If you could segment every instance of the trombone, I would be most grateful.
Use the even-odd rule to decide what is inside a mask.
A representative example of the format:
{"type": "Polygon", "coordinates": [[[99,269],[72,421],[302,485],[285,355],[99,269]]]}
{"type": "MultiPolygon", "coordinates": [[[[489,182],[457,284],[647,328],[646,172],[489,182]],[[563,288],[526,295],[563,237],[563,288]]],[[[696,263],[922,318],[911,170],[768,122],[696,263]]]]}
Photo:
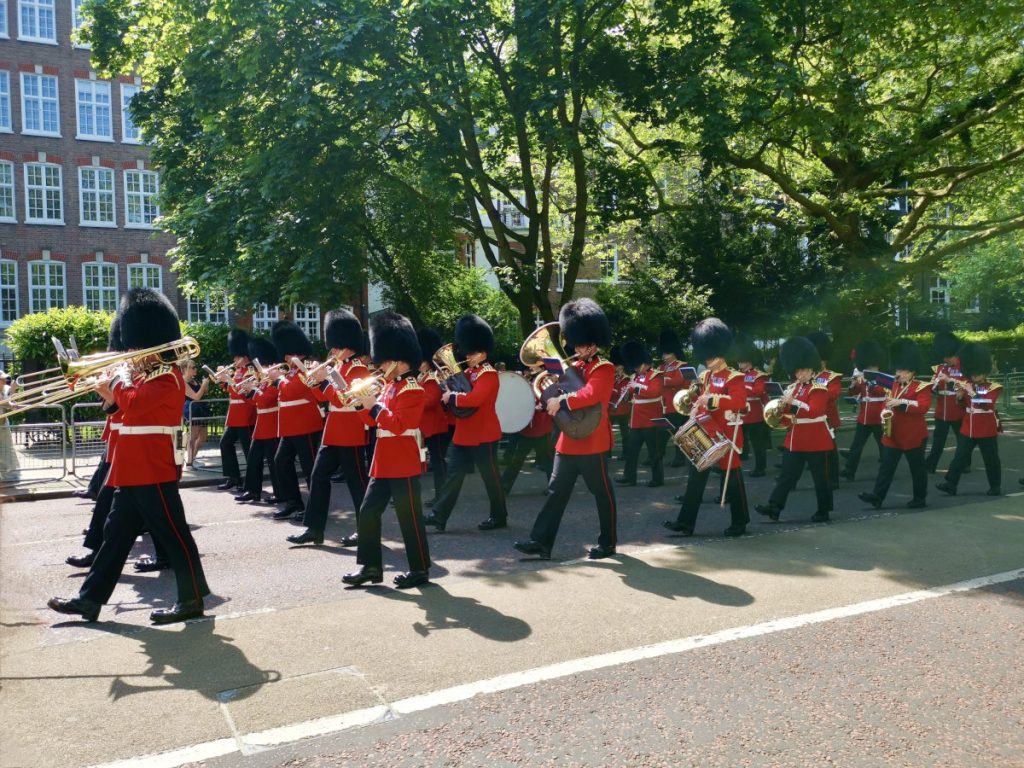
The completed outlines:
{"type": "Polygon", "coordinates": [[[180,363],[200,355],[200,346],[193,337],[185,337],[165,344],[143,349],[120,353],[104,352],[91,354],[83,357],[77,355],[77,350],[67,350],[56,338],[52,338],[58,354],[58,367],[49,370],[60,372],[44,377],[40,376],[34,377],[32,386],[15,392],[8,398],[0,402],[0,406],[11,409],[0,414],[0,420],[40,407],[59,403],[96,390],[102,384],[147,368],[154,362],[149,359],[157,356],[160,364],[171,365],[180,363]]]}

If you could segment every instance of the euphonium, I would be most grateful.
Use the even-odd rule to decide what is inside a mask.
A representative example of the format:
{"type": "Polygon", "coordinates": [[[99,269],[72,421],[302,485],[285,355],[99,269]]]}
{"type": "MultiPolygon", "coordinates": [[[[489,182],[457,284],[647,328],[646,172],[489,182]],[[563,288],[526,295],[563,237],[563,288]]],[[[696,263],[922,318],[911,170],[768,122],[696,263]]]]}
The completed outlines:
{"type": "Polygon", "coordinates": [[[700,388],[698,382],[693,382],[688,388],[677,391],[673,397],[672,404],[674,409],[678,413],[685,416],[689,416],[694,402],[699,395],[700,388]]]}
{"type": "Polygon", "coordinates": [[[788,415],[786,412],[790,403],[787,400],[795,390],[797,383],[793,383],[787,388],[782,397],[772,399],[765,405],[763,410],[765,423],[772,429],[780,430],[787,429],[789,425],[785,423],[788,415]]]}
{"type": "Polygon", "coordinates": [[[442,378],[446,379],[450,377],[464,372],[464,365],[468,360],[458,361],[454,349],[454,344],[450,343],[444,345],[437,350],[432,357],[432,361],[442,378]]]}
{"type": "MultiPolygon", "coordinates": [[[[440,385],[443,391],[448,391],[456,393],[468,393],[471,389],[471,385],[464,372],[464,365],[469,360],[457,361],[454,344],[450,343],[439,348],[432,357],[432,361],[441,378],[440,385]]],[[[468,418],[476,412],[476,407],[445,406],[458,418],[468,418]]]]}

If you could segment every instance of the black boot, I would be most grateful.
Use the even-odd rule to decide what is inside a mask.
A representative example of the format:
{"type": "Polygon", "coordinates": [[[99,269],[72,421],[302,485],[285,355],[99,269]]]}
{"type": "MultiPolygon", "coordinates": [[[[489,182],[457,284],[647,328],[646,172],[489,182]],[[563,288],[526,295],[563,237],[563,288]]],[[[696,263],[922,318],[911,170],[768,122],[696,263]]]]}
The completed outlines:
{"type": "Polygon", "coordinates": [[[65,598],[54,597],[47,602],[47,606],[51,609],[62,614],[75,615],[80,615],[86,622],[95,622],[98,618],[101,605],[88,600],[80,598],[73,598],[69,599],[65,598]]]}
{"type": "Polygon", "coordinates": [[[198,599],[175,603],[170,609],[158,609],[151,612],[150,619],[152,623],[160,625],[181,622],[194,618],[202,617],[204,608],[202,599],[198,599]]]}
{"type": "Polygon", "coordinates": [[[229,490],[233,488],[241,486],[241,479],[236,477],[227,477],[222,483],[217,486],[217,490],[229,490]]]}

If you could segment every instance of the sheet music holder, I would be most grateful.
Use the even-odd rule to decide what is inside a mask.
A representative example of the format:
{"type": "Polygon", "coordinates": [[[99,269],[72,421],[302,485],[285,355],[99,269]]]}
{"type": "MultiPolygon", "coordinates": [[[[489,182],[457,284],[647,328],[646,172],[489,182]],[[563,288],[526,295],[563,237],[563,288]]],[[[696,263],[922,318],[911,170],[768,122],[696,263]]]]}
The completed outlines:
{"type": "Polygon", "coordinates": [[[698,375],[696,369],[691,366],[686,366],[679,369],[679,372],[686,382],[694,382],[698,380],[698,375]]]}
{"type": "Polygon", "coordinates": [[[657,427],[661,427],[667,429],[675,434],[677,428],[671,421],[664,417],[657,417],[650,420],[652,424],[657,427]]]}
{"type": "Polygon", "coordinates": [[[782,397],[784,393],[784,387],[780,382],[768,381],[765,385],[765,392],[772,398],[782,397]]]}
{"type": "Polygon", "coordinates": [[[878,371],[865,371],[861,374],[867,382],[886,389],[890,389],[896,381],[895,375],[878,371]]]}
{"type": "Polygon", "coordinates": [[[544,367],[547,372],[560,376],[560,375],[564,374],[565,370],[561,359],[557,357],[542,357],[544,367]]]}

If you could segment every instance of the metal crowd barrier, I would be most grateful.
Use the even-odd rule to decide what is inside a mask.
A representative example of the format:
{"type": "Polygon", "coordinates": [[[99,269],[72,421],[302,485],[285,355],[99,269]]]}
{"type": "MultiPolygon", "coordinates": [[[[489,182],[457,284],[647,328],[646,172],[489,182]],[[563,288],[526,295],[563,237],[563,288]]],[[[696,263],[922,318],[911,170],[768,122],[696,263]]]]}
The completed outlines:
{"type": "MultiPolygon", "coordinates": [[[[217,404],[224,404],[226,409],[229,399],[222,399],[204,399],[200,401],[193,401],[193,406],[190,406],[189,416],[184,421],[183,425],[186,431],[186,446],[188,446],[194,431],[205,428],[206,436],[196,455],[195,463],[189,468],[195,471],[221,474],[222,466],[219,448],[219,444],[224,431],[225,415],[217,415],[194,417],[191,412],[191,408],[195,406],[196,402],[210,406],[217,404]]],[[[236,448],[239,458],[240,469],[245,470],[245,458],[240,448],[236,448]]]]}
{"type": "Polygon", "coordinates": [[[106,420],[99,402],[91,403],[79,402],[72,405],[70,411],[70,421],[68,428],[71,447],[70,464],[71,462],[70,474],[79,475],[78,469],[87,469],[89,473],[98,465],[103,454],[105,445],[101,438],[106,420]]]}
{"type": "Polygon", "coordinates": [[[44,482],[62,480],[67,474],[67,419],[64,406],[60,404],[39,406],[35,411],[45,415],[54,414],[51,419],[32,423],[10,424],[5,421],[0,422],[0,483],[6,484],[44,482]]]}

